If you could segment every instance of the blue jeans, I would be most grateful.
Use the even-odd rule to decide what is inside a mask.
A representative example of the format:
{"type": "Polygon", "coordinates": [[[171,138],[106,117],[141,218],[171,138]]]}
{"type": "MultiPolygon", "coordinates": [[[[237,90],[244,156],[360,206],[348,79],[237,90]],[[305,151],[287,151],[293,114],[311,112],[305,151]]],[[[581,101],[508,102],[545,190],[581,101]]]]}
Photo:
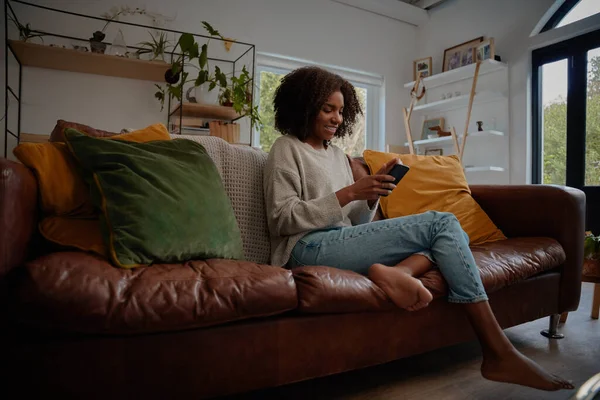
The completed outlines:
{"type": "Polygon", "coordinates": [[[350,227],[344,227],[313,231],[298,241],[292,252],[288,267],[294,267],[308,265],[322,265],[349,270],[366,275],[370,266],[375,263],[394,265],[414,254],[423,254],[436,264],[449,286],[448,301],[456,303],[473,303],[488,300],[474,259],[469,247],[469,238],[454,215],[450,213],[429,211],[421,214],[378,221],[350,227]]]}

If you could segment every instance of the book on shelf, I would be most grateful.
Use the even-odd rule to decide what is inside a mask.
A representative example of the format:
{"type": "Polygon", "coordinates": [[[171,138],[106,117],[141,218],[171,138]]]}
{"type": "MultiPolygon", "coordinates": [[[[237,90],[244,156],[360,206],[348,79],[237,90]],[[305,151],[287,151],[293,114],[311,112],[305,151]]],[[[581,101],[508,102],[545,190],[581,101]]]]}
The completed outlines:
{"type": "Polygon", "coordinates": [[[179,129],[179,127],[175,127],[171,132],[172,134],[193,135],[210,136],[210,131],[208,128],[190,127],[185,127],[184,125],[183,129],[179,129]]]}

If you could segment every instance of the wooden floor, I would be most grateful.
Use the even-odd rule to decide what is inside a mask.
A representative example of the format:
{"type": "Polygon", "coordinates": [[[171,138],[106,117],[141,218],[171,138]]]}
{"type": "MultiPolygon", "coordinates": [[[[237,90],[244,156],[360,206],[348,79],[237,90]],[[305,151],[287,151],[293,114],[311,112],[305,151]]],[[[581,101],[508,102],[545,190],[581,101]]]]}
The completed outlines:
{"type": "MultiPolygon", "coordinates": [[[[481,354],[477,343],[467,343],[383,365],[343,374],[227,398],[228,400],[283,399],[289,400],[322,399],[367,400],[420,400],[424,399],[441,400],[494,400],[517,399],[538,400],[568,399],[575,391],[545,392],[513,385],[485,381],[480,375],[481,354]]],[[[538,333],[547,327],[548,318],[535,321],[506,330],[507,335],[519,350],[539,363],[550,371],[571,380],[577,387],[593,375],[600,372],[600,320],[591,320],[590,315],[593,289],[592,284],[584,283],[581,302],[578,311],[569,314],[567,323],[558,328],[566,337],[561,340],[548,340],[538,333]]]]}

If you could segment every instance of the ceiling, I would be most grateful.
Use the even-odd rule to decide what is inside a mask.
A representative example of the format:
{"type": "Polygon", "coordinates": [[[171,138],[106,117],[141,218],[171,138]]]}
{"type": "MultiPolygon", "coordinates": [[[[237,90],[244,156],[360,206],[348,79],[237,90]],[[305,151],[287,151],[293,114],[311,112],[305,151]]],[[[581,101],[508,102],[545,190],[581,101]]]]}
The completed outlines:
{"type": "Polygon", "coordinates": [[[427,10],[432,8],[448,0],[399,0],[399,1],[421,8],[427,10]]]}

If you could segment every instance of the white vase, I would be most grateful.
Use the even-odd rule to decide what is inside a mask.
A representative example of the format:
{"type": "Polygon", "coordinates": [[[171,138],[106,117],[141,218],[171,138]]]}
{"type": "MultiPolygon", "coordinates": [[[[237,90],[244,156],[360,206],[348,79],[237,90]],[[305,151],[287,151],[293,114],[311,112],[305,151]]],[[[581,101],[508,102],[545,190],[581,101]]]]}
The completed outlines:
{"type": "Polygon", "coordinates": [[[198,103],[211,104],[218,104],[218,100],[219,90],[215,87],[212,91],[208,91],[209,83],[206,83],[199,86],[195,87],[195,98],[198,103]]]}

